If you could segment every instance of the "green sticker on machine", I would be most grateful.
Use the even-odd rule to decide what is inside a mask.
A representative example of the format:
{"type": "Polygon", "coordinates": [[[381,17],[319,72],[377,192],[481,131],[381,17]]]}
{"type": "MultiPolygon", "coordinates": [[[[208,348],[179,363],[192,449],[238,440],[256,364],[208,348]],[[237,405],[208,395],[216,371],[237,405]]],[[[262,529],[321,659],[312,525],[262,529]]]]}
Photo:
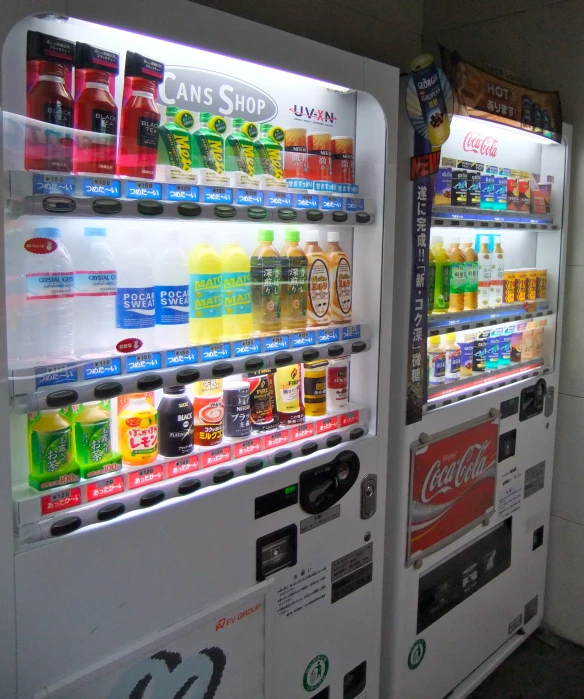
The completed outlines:
{"type": "Polygon", "coordinates": [[[424,658],[426,650],[426,642],[422,639],[418,639],[413,644],[408,655],[408,666],[410,670],[416,669],[422,662],[424,658]]]}
{"type": "Polygon", "coordinates": [[[303,686],[306,691],[311,692],[317,689],[324,681],[328,673],[329,667],[329,660],[327,656],[321,654],[314,657],[307,666],[304,673],[303,682],[303,686]]]}

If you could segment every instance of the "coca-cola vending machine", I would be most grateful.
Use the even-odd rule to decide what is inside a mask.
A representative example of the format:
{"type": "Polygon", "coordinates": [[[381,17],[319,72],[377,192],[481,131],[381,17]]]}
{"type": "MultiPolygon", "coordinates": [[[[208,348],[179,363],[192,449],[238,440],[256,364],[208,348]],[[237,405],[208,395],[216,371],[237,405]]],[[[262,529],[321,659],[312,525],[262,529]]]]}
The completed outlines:
{"type": "MultiPolygon", "coordinates": [[[[542,620],[555,437],[567,228],[571,127],[560,123],[556,93],[535,93],[480,71],[457,56],[450,65],[446,51],[442,62],[451,84],[442,83],[453,109],[448,140],[411,157],[411,126],[404,109],[398,163],[403,175],[398,186],[398,226],[411,232],[411,243],[396,274],[394,294],[410,295],[410,304],[397,307],[394,313],[393,362],[406,370],[392,373],[392,494],[388,502],[384,632],[382,694],[393,699],[463,699],[540,624],[542,620]]],[[[409,107],[412,97],[411,83],[405,89],[409,107]]]]}

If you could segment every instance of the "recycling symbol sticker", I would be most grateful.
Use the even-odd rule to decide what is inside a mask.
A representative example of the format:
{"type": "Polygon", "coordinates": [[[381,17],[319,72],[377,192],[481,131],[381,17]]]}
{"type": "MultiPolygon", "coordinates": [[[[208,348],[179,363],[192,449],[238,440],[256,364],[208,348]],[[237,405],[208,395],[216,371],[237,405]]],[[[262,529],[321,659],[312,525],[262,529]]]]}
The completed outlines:
{"type": "Polygon", "coordinates": [[[307,666],[304,673],[303,682],[303,686],[306,691],[311,692],[317,689],[324,682],[329,670],[329,660],[327,656],[320,654],[313,658],[307,666]]]}
{"type": "Polygon", "coordinates": [[[408,655],[408,666],[410,670],[416,669],[422,662],[424,658],[426,651],[426,643],[423,639],[419,639],[414,642],[411,648],[408,655]]]}

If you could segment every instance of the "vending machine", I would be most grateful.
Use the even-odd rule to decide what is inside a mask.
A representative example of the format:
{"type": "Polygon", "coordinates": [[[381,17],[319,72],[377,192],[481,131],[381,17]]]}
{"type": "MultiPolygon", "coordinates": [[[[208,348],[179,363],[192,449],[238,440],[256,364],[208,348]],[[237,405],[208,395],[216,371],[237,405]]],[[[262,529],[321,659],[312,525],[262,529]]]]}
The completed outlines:
{"type": "MultiPolygon", "coordinates": [[[[390,450],[393,496],[387,503],[382,695],[394,699],[463,699],[542,623],[557,405],[568,212],[571,126],[541,119],[543,99],[557,100],[557,95],[538,95],[480,71],[457,56],[456,71],[447,71],[454,105],[448,140],[413,157],[413,131],[405,109],[400,118],[398,209],[398,229],[411,232],[410,242],[400,247],[401,266],[396,266],[393,293],[411,301],[394,306],[392,364],[402,369],[392,374],[390,450]],[[499,118],[503,106],[519,123],[499,118]],[[517,100],[523,103],[523,113],[517,115],[517,100]]],[[[412,85],[405,82],[403,104],[412,100],[412,85]]]]}
{"type": "Polygon", "coordinates": [[[2,34],[3,179],[0,420],[3,447],[0,490],[1,620],[5,641],[0,651],[0,697],[25,699],[128,699],[132,698],[279,699],[380,697],[379,684],[397,138],[398,70],[188,2],[55,0],[51,2],[7,3],[2,34]]]}

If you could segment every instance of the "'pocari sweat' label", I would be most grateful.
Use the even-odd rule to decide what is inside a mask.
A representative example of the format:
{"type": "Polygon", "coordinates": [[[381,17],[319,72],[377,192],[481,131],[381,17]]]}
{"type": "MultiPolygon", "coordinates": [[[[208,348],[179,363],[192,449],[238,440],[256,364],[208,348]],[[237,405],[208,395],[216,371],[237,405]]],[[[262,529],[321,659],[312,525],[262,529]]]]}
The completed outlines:
{"type": "Polygon", "coordinates": [[[252,313],[251,297],[250,272],[241,272],[239,273],[225,273],[222,275],[223,283],[223,313],[226,318],[231,315],[248,314],[252,313]]]}
{"type": "Polygon", "coordinates": [[[33,300],[67,298],[74,296],[74,277],[73,273],[32,273],[26,275],[27,300],[33,300]]]}
{"type": "Polygon", "coordinates": [[[181,285],[177,286],[155,286],[155,323],[158,325],[177,325],[189,323],[189,296],[188,285],[181,285]]]}
{"type": "Polygon", "coordinates": [[[116,295],[117,281],[117,273],[114,269],[104,271],[81,271],[75,272],[74,284],[75,286],[75,295],[92,297],[101,296],[111,296],[116,295]]]}
{"type": "Polygon", "coordinates": [[[134,287],[130,288],[118,288],[116,300],[116,322],[118,328],[133,330],[134,329],[141,329],[154,327],[155,323],[155,298],[154,287],[147,287],[139,288],[134,287]]]}
{"type": "Polygon", "coordinates": [[[190,316],[194,319],[198,319],[221,318],[223,308],[222,295],[222,274],[190,274],[190,316]]]}

